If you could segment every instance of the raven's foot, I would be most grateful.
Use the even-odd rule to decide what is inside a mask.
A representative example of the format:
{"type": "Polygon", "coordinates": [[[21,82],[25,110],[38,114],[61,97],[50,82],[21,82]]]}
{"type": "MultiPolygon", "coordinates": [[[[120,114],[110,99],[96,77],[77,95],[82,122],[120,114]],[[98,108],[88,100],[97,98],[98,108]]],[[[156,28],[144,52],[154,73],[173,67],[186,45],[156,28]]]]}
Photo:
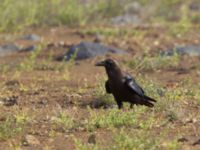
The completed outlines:
{"type": "Polygon", "coordinates": [[[118,108],[121,109],[123,108],[123,103],[121,101],[117,101],[118,108]]]}

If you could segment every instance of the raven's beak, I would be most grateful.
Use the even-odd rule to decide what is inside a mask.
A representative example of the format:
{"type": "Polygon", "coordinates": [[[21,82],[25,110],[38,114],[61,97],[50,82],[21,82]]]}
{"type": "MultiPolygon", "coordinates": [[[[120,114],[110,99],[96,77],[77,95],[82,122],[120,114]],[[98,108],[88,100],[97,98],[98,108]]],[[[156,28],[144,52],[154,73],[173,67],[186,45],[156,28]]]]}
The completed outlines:
{"type": "Polygon", "coordinates": [[[105,61],[100,61],[102,62],[98,62],[94,65],[97,66],[105,66],[105,61]]]}

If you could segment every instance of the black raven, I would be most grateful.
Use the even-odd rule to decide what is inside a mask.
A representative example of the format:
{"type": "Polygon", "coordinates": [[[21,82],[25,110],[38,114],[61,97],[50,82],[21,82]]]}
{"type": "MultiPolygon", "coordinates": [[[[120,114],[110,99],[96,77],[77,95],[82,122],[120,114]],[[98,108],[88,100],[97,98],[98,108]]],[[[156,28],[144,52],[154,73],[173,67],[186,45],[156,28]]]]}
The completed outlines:
{"type": "Polygon", "coordinates": [[[114,97],[117,103],[119,109],[121,109],[123,107],[123,103],[121,102],[129,102],[130,104],[131,109],[133,105],[133,104],[140,105],[144,105],[149,107],[153,107],[154,105],[153,103],[157,101],[153,99],[145,95],[145,94],[142,88],[138,85],[133,77],[127,73],[122,72],[115,61],[111,59],[106,59],[106,60],[96,63],[96,66],[104,66],[106,70],[107,76],[108,74],[108,79],[105,84],[106,92],[112,94],[113,94],[114,97]]]}

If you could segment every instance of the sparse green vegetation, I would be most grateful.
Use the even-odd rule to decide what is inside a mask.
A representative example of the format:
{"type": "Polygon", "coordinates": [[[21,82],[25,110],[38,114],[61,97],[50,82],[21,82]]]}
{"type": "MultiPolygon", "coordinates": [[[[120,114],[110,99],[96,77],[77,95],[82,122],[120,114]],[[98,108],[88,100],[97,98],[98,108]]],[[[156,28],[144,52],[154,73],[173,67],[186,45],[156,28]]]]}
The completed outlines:
{"type": "Polygon", "coordinates": [[[123,129],[117,130],[116,129],[112,131],[112,139],[109,140],[114,142],[110,145],[103,146],[99,143],[95,144],[96,145],[85,143],[84,143],[80,140],[75,138],[76,149],[80,150],[93,149],[97,150],[101,149],[110,150],[119,150],[117,149],[126,150],[146,150],[169,149],[176,150],[180,149],[180,144],[176,141],[162,141],[165,136],[166,133],[164,132],[159,134],[155,137],[152,137],[152,134],[154,134],[150,131],[134,130],[130,129],[127,131],[124,127],[123,129]]]}
{"type": "Polygon", "coordinates": [[[149,135],[149,132],[140,130],[139,131],[135,130],[131,132],[127,133],[125,131],[121,130],[119,134],[114,135],[114,142],[113,147],[112,145],[110,149],[115,150],[119,149],[128,150],[154,150],[159,149],[160,145],[160,143],[159,136],[158,136],[155,138],[151,138],[151,135],[149,135]]]}
{"type": "Polygon", "coordinates": [[[0,139],[3,140],[8,140],[6,139],[11,138],[19,134],[22,134],[23,133],[25,129],[25,125],[26,125],[28,121],[30,121],[28,116],[24,114],[18,114],[14,116],[10,115],[6,116],[4,121],[1,121],[0,126],[0,139]]]}
{"type": "Polygon", "coordinates": [[[176,54],[172,56],[160,56],[162,55],[155,56],[151,56],[153,57],[146,55],[142,57],[139,57],[135,58],[131,61],[128,61],[127,63],[129,67],[135,70],[136,70],[136,72],[142,71],[142,70],[146,71],[150,70],[154,71],[158,71],[158,70],[167,68],[172,67],[177,67],[179,63],[180,59],[180,55],[176,54]]]}
{"type": "Polygon", "coordinates": [[[97,128],[109,128],[125,126],[135,126],[137,122],[136,123],[137,117],[138,114],[139,116],[139,113],[135,113],[134,111],[125,112],[122,114],[120,110],[116,109],[112,109],[106,112],[101,114],[102,113],[98,112],[90,111],[90,116],[86,121],[85,119],[85,124],[87,129],[90,130],[97,128]]]}
{"type": "Polygon", "coordinates": [[[168,50],[179,45],[200,45],[199,35],[200,11],[199,0],[190,0],[186,1],[176,0],[141,0],[137,1],[125,0],[98,0],[87,3],[80,0],[37,0],[33,1],[27,0],[2,0],[0,7],[0,52],[4,52],[3,46],[9,43],[22,47],[31,45],[37,48],[32,51],[11,53],[0,56],[0,149],[44,149],[48,150],[55,149],[100,150],[174,150],[199,148],[191,145],[199,138],[199,123],[200,97],[199,71],[200,67],[199,58],[185,55],[180,55],[175,52],[170,56],[163,56],[158,50],[168,50]],[[138,83],[144,90],[145,94],[157,100],[155,107],[135,106],[131,109],[128,103],[124,103],[123,109],[119,110],[112,94],[107,94],[105,88],[106,75],[105,70],[94,67],[95,62],[109,57],[116,59],[122,68],[125,67],[135,78],[138,83]],[[120,55],[110,54],[86,60],[76,61],[76,52],[69,61],[57,61],[58,56],[63,56],[71,45],[76,44],[82,41],[92,41],[126,50],[128,55],[120,55]],[[127,19],[138,19],[142,23],[122,26],[110,24],[115,16],[129,15],[129,11],[132,17],[127,19]],[[35,34],[41,36],[41,41],[20,38],[27,34],[35,34]]]}
{"type": "Polygon", "coordinates": [[[63,112],[60,112],[58,116],[54,118],[53,117],[52,123],[53,123],[55,127],[59,127],[65,131],[67,131],[73,128],[74,128],[75,124],[75,123],[74,119],[67,114],[63,112]]]}
{"type": "Polygon", "coordinates": [[[81,141],[81,140],[74,138],[76,150],[100,150],[100,149],[97,145],[91,144],[86,143],[88,144],[86,144],[81,141]]]}
{"type": "Polygon", "coordinates": [[[42,46],[41,45],[39,46],[38,47],[35,51],[31,52],[30,56],[23,61],[23,62],[19,64],[18,69],[20,70],[24,70],[28,71],[33,70],[36,64],[36,60],[42,49],[42,46]]]}

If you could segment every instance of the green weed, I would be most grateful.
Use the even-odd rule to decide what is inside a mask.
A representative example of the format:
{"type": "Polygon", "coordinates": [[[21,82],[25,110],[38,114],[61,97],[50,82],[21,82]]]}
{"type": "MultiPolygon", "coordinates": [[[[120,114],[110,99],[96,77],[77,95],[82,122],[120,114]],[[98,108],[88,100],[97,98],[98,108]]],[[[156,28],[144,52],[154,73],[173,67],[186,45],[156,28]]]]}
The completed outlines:
{"type": "Polygon", "coordinates": [[[159,147],[160,141],[159,136],[152,138],[150,134],[149,136],[149,132],[140,130],[135,130],[133,134],[133,132],[130,133],[129,131],[128,133],[123,130],[121,130],[120,133],[116,133],[113,138],[114,138],[114,143],[112,145],[114,146],[110,146],[109,149],[114,150],[120,149],[123,150],[154,150],[159,149],[160,145],[159,147]]]}
{"type": "Polygon", "coordinates": [[[191,24],[191,20],[189,18],[188,14],[188,10],[187,5],[183,5],[181,9],[181,12],[182,16],[180,20],[181,21],[179,21],[175,23],[171,23],[173,24],[169,25],[169,32],[174,36],[181,36],[185,33],[188,32],[192,25],[191,24]]]}
{"type": "Polygon", "coordinates": [[[174,56],[164,56],[164,57],[160,55],[151,57],[147,55],[146,55],[142,57],[138,57],[133,59],[133,60],[127,62],[128,66],[132,69],[133,69],[137,72],[144,70],[147,71],[147,70],[151,70],[156,71],[160,69],[163,69],[171,67],[177,67],[179,63],[180,59],[180,56],[177,54],[172,55],[174,56]]]}
{"type": "Polygon", "coordinates": [[[64,130],[65,131],[67,131],[75,127],[76,124],[75,123],[74,119],[64,112],[60,112],[58,116],[53,118],[52,120],[53,126],[54,127],[57,129],[58,128],[60,128],[64,130]]]}
{"type": "Polygon", "coordinates": [[[41,51],[43,47],[42,45],[38,45],[37,49],[35,51],[31,52],[30,56],[27,58],[17,66],[17,69],[20,70],[30,71],[34,69],[36,65],[36,60],[41,51]]]}
{"type": "Polygon", "coordinates": [[[5,120],[6,121],[1,121],[0,126],[0,139],[5,140],[9,138],[13,137],[19,134],[22,134],[24,131],[26,123],[29,121],[29,117],[27,115],[23,114],[17,114],[19,115],[11,116],[7,116],[5,120]]]}
{"type": "Polygon", "coordinates": [[[80,139],[78,139],[74,138],[75,145],[75,149],[78,150],[100,150],[100,148],[96,145],[90,144],[86,143],[88,144],[82,142],[80,139]]]}
{"type": "Polygon", "coordinates": [[[107,111],[103,113],[102,114],[102,110],[101,112],[97,112],[90,110],[90,117],[85,120],[84,121],[84,126],[85,126],[87,130],[93,130],[96,128],[111,128],[115,127],[116,128],[124,126],[136,126],[137,124],[137,119],[140,114],[140,110],[139,112],[137,112],[133,110],[125,112],[122,113],[121,110],[115,109],[111,109],[107,111]]]}

